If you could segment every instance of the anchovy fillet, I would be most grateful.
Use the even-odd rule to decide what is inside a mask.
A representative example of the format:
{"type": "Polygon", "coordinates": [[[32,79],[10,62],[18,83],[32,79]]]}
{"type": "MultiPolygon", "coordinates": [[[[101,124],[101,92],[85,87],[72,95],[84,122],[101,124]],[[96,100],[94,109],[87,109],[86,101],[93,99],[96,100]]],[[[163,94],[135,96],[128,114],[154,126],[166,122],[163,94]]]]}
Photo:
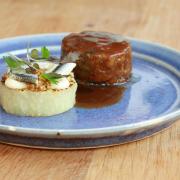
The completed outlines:
{"type": "Polygon", "coordinates": [[[10,78],[14,79],[18,81],[30,83],[36,84],[38,79],[38,75],[32,74],[24,74],[10,73],[10,78]]]}

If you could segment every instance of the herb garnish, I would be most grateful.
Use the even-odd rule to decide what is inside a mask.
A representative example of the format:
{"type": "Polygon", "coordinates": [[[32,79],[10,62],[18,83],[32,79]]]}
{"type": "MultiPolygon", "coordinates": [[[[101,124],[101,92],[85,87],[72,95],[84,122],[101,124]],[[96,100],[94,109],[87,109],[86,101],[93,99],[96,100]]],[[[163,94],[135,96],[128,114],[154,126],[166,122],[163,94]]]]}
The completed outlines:
{"type": "Polygon", "coordinates": [[[49,81],[49,82],[53,84],[57,84],[59,79],[63,77],[65,77],[61,75],[53,72],[51,73],[47,73],[41,74],[41,78],[42,78],[49,81]]]}
{"type": "Polygon", "coordinates": [[[31,65],[33,64],[31,64],[31,63],[20,58],[10,53],[7,54],[10,56],[3,57],[4,61],[6,62],[10,69],[13,69],[23,67],[21,66],[25,65],[29,66],[30,69],[34,71],[35,70],[37,69],[31,65]]]}
{"type": "Polygon", "coordinates": [[[45,46],[41,48],[42,59],[43,58],[48,59],[50,56],[50,52],[45,46]]]}
{"type": "Polygon", "coordinates": [[[12,69],[13,69],[21,67],[22,65],[26,65],[25,64],[24,62],[19,60],[15,60],[9,56],[5,56],[7,57],[3,57],[4,60],[11,70],[12,69]]]}

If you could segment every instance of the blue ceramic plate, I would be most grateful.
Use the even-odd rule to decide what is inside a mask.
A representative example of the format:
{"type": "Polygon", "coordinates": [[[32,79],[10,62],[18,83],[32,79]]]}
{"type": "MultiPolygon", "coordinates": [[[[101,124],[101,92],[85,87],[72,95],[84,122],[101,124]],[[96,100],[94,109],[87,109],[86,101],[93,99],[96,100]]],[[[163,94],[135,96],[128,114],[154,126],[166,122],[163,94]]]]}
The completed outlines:
{"type": "MultiPolygon", "coordinates": [[[[133,52],[133,76],[137,82],[127,86],[121,99],[116,103],[112,105],[100,108],[94,108],[88,109],[75,107],[69,111],[59,115],[48,117],[40,117],[36,118],[28,117],[20,117],[8,114],[2,109],[0,109],[0,141],[6,143],[24,146],[42,148],[80,148],[99,147],[113,145],[137,140],[151,135],[167,127],[175,121],[180,115],[180,65],[180,52],[161,45],[129,38],[132,44],[133,52]]],[[[30,42],[32,47],[38,48],[46,45],[54,55],[60,55],[60,47],[61,41],[67,33],[61,33],[59,34],[48,34],[24,36],[0,40],[0,60],[8,51],[21,57],[25,56],[26,52],[27,43],[30,42]]],[[[0,66],[0,72],[1,74],[7,69],[2,60],[0,66]]]]}

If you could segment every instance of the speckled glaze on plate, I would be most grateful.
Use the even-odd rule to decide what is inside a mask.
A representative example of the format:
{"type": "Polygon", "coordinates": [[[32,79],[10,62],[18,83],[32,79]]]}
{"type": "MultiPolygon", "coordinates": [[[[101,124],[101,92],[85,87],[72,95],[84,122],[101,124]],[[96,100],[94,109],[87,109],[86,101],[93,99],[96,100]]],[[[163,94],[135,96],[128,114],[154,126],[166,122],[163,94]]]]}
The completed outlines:
{"type": "MultiPolygon", "coordinates": [[[[154,43],[128,38],[131,42],[133,50],[133,75],[140,80],[135,83],[127,87],[121,100],[117,103],[113,105],[101,108],[86,109],[75,107],[69,111],[59,115],[48,117],[40,117],[36,118],[28,117],[21,117],[8,114],[0,108],[0,142],[29,147],[56,149],[66,149],[89,148],[102,147],[129,142],[141,139],[151,135],[167,127],[180,117],[180,53],[176,50],[154,43]]],[[[27,43],[30,42],[32,47],[38,48],[45,45],[49,48],[54,55],[60,55],[60,42],[67,33],[62,33],[58,34],[47,34],[24,36],[0,40],[0,60],[8,51],[22,57],[26,54],[27,43]]],[[[1,74],[7,69],[2,60],[0,66],[0,72],[1,74]]]]}

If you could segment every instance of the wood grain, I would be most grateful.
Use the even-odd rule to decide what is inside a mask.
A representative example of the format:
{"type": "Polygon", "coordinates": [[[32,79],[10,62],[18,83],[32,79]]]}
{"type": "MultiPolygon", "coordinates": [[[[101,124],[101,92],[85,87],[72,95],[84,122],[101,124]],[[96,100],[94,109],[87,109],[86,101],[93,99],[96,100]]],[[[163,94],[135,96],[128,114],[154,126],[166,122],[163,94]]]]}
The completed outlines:
{"type": "MultiPolygon", "coordinates": [[[[0,38],[27,34],[31,34],[53,32],[65,32],[88,30],[97,30],[108,31],[123,34],[137,38],[150,40],[166,44],[180,50],[180,4],[179,0],[103,0],[87,0],[50,0],[3,0],[0,6],[0,38]]],[[[16,179],[21,180],[60,180],[97,180],[101,179],[106,180],[142,180],[180,180],[180,123],[179,121],[167,130],[147,139],[132,143],[115,147],[92,150],[66,151],[59,151],[37,150],[0,145],[0,180],[12,180],[16,179]]]]}

